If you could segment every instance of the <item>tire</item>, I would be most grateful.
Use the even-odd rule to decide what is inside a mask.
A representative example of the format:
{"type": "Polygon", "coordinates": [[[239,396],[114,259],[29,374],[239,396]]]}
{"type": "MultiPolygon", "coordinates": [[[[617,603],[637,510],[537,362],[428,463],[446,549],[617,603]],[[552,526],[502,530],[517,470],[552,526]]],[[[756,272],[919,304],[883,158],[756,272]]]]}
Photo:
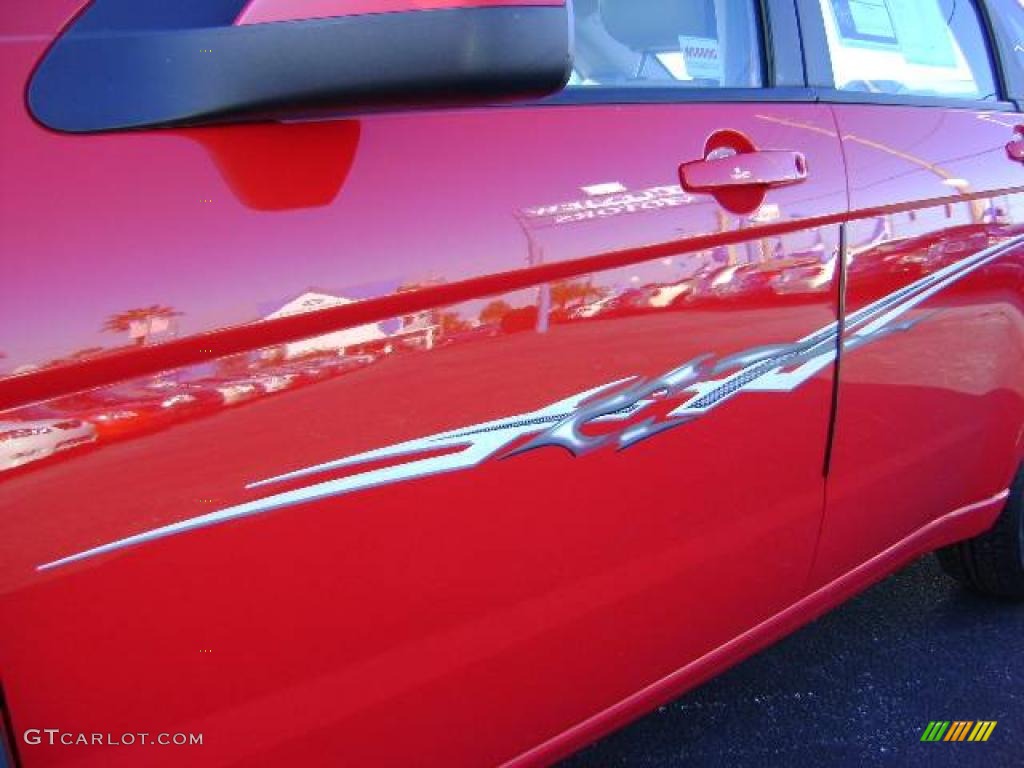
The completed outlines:
{"type": "Polygon", "coordinates": [[[1024,601],[1024,465],[1016,475],[1005,507],[993,528],[984,534],[938,550],[936,554],[940,564],[946,573],[970,589],[983,594],[1024,601]]]}

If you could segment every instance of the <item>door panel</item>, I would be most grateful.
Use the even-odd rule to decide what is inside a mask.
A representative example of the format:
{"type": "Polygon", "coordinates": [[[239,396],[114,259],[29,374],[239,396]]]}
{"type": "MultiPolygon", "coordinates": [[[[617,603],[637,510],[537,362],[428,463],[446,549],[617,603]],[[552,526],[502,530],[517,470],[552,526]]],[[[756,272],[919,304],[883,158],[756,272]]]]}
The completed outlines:
{"type": "Polygon", "coordinates": [[[1008,158],[1005,146],[1013,137],[1013,114],[937,108],[834,106],[849,170],[852,221],[848,226],[846,330],[826,519],[814,582],[820,586],[937,517],[1005,490],[1020,454],[1021,427],[1024,422],[1024,251],[1015,244],[1024,230],[1024,200],[1018,190],[1024,180],[1024,167],[1008,158]],[[888,327],[880,337],[865,318],[879,305],[891,314],[888,327]],[[863,337],[875,335],[871,345],[861,347],[863,337]]]}
{"type": "MultiPolygon", "coordinates": [[[[149,749],[149,763],[340,765],[490,765],[512,757],[650,684],[777,612],[802,593],[820,523],[836,316],[836,222],[845,209],[845,178],[830,112],[814,105],[543,106],[374,116],[365,119],[74,137],[45,132],[23,112],[21,89],[42,42],[3,42],[0,96],[16,116],[0,145],[7,181],[0,219],[9,255],[0,326],[7,467],[0,474],[0,669],[15,725],[87,732],[202,732],[204,746],[149,749]],[[771,190],[756,213],[730,214],[708,195],[687,195],[678,186],[677,167],[702,157],[708,137],[723,129],[741,132],[758,149],[799,150],[806,157],[807,181],[771,190]],[[347,456],[360,459],[316,472],[303,471],[347,456]]],[[[41,746],[23,748],[25,765],[137,765],[136,747],[41,746]]]]}

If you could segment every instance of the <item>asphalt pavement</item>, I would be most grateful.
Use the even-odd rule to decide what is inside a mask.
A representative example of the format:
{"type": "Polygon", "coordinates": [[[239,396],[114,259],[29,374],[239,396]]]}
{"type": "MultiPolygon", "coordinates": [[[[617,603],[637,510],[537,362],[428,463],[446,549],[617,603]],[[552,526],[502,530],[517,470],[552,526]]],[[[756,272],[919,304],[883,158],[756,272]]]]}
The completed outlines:
{"type": "Polygon", "coordinates": [[[599,768],[619,766],[715,768],[853,766],[1024,766],[1024,605],[993,600],[967,592],[944,574],[930,555],[731,670],[564,761],[559,768],[599,768]],[[920,742],[920,737],[930,720],[983,720],[998,721],[987,743],[920,742]]]}

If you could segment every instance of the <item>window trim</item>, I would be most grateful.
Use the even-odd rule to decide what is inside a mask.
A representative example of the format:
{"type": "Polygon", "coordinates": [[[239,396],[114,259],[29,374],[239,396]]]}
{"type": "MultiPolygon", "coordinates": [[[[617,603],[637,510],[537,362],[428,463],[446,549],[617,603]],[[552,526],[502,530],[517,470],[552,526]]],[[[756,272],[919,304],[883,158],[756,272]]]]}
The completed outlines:
{"type": "Polygon", "coordinates": [[[800,87],[715,88],[641,87],[623,86],[619,87],[583,87],[569,88],[534,103],[544,105],[627,105],[689,103],[782,102],[813,102],[818,100],[813,89],[800,87]]]}
{"type": "Polygon", "coordinates": [[[798,12],[794,0],[760,0],[759,5],[765,73],[767,84],[759,90],[794,87],[806,87],[805,56],[803,40],[798,12]]]}
{"type": "Polygon", "coordinates": [[[829,87],[810,89],[815,93],[817,100],[822,103],[849,104],[861,104],[885,106],[909,106],[929,108],[951,108],[977,111],[1000,112],[1011,112],[1016,110],[1016,105],[1011,101],[1002,99],[992,100],[982,100],[912,94],[892,94],[851,91],[829,87]]]}
{"type": "Polygon", "coordinates": [[[803,53],[807,85],[815,90],[826,89],[833,90],[834,77],[825,29],[824,18],[821,12],[819,0],[795,0],[795,8],[800,26],[802,42],[801,49],[803,53]]]}

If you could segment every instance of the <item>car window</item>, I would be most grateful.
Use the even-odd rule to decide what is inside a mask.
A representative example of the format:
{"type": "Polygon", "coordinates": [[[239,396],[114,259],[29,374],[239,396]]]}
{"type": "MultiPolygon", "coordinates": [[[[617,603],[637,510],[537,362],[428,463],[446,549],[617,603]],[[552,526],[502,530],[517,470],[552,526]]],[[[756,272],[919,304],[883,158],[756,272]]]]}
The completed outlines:
{"type": "Polygon", "coordinates": [[[997,98],[991,61],[977,11],[972,0],[820,0],[836,88],[843,90],[892,94],[906,94],[984,100],[997,98]]]}
{"type": "Polygon", "coordinates": [[[574,4],[575,21],[574,68],[569,87],[751,87],[761,86],[763,78],[759,23],[754,0],[577,0],[574,4]]]}

